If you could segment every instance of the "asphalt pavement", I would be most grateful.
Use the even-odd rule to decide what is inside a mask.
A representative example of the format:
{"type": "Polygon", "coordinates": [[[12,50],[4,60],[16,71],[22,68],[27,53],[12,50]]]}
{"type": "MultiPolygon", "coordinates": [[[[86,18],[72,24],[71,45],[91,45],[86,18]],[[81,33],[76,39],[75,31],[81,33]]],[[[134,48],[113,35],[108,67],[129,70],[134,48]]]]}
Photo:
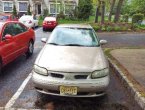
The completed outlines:
{"type": "MultiPolygon", "coordinates": [[[[21,56],[16,60],[5,67],[3,71],[3,74],[0,75],[0,107],[22,108],[25,109],[41,109],[45,108],[46,109],[50,108],[52,110],[52,109],[61,110],[65,109],[66,110],[77,110],[81,109],[88,110],[92,110],[96,109],[103,110],[141,110],[140,108],[133,99],[128,92],[124,86],[112,70],[111,71],[110,76],[111,74],[111,79],[110,84],[107,91],[107,95],[103,97],[91,98],[75,98],[57,97],[46,95],[38,94],[35,90],[33,86],[33,84],[31,80],[31,73],[30,75],[35,60],[38,54],[44,45],[40,40],[43,37],[49,38],[50,33],[52,32],[44,32],[43,33],[42,28],[39,28],[35,30],[36,34],[36,41],[34,55],[30,58],[26,60],[25,56],[21,56]]],[[[135,46],[140,47],[145,46],[143,39],[145,42],[145,39],[144,34],[138,34],[140,33],[132,34],[127,34],[103,33],[99,33],[99,38],[108,40],[108,44],[104,45],[103,47],[105,48],[128,47],[132,46],[137,47],[135,46]]]]}

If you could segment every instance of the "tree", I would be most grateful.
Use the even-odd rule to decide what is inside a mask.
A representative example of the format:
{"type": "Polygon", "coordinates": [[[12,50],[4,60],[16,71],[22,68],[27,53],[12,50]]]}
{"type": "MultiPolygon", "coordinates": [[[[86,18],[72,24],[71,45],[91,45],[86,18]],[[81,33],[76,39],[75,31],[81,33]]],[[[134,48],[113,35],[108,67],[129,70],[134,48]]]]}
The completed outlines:
{"type": "Polygon", "coordinates": [[[116,0],[112,0],[111,7],[110,6],[110,11],[109,15],[108,20],[111,21],[113,10],[116,0]]]}
{"type": "Polygon", "coordinates": [[[125,0],[119,0],[118,3],[115,15],[114,21],[115,23],[119,21],[120,14],[122,5],[123,5],[123,1],[125,0]]]}
{"type": "Polygon", "coordinates": [[[102,1],[102,5],[101,18],[101,22],[103,25],[104,21],[105,11],[105,1],[102,1]]]}
{"type": "Polygon", "coordinates": [[[93,5],[92,4],[92,0],[79,0],[78,9],[78,19],[82,19],[85,20],[89,19],[90,14],[91,16],[93,5]]]}
{"type": "Polygon", "coordinates": [[[100,11],[101,2],[102,1],[98,0],[98,6],[96,6],[96,10],[95,19],[95,23],[99,22],[98,21],[98,19],[100,11]]]}
{"type": "Polygon", "coordinates": [[[29,15],[31,15],[30,7],[31,9],[31,7],[29,3],[27,13],[29,15]]]}
{"type": "Polygon", "coordinates": [[[145,0],[132,0],[131,5],[130,3],[131,7],[131,14],[140,13],[141,13],[145,15],[145,0]]]}
{"type": "Polygon", "coordinates": [[[13,6],[13,10],[12,14],[16,17],[17,16],[17,12],[15,4],[13,6]]]}

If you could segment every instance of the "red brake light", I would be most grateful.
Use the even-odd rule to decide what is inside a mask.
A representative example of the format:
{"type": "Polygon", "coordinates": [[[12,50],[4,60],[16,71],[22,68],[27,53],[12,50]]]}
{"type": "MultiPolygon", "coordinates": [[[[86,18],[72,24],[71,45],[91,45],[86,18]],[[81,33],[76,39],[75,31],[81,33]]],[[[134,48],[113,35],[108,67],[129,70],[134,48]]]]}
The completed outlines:
{"type": "Polygon", "coordinates": [[[47,24],[47,22],[45,21],[43,21],[43,24],[47,24]]]}

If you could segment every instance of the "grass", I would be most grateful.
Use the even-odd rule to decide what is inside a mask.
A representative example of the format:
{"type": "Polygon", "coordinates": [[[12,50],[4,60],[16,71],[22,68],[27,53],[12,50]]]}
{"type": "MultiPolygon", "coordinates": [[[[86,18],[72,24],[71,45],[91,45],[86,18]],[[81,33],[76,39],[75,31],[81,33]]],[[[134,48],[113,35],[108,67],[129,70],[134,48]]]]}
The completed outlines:
{"type": "MultiPolygon", "coordinates": [[[[95,19],[95,16],[90,16],[89,20],[74,20],[62,19],[58,20],[58,23],[61,24],[79,24],[83,23],[86,24],[90,24],[94,23],[95,19]]],[[[39,26],[42,26],[43,19],[39,19],[39,26]]],[[[101,21],[101,17],[99,15],[99,23],[101,21]]],[[[107,19],[109,18],[105,17],[105,21],[109,20],[107,19]]]]}

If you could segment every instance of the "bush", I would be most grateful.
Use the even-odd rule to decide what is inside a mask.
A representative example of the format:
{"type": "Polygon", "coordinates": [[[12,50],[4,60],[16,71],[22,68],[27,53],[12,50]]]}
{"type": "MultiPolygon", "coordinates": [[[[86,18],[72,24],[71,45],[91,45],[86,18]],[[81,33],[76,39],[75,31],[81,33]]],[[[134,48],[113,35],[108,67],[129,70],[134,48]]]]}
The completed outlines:
{"type": "Polygon", "coordinates": [[[44,9],[44,17],[49,16],[49,14],[47,9],[44,9]]]}
{"type": "Polygon", "coordinates": [[[135,24],[141,24],[143,20],[144,16],[145,15],[138,13],[140,14],[134,14],[132,18],[132,23],[135,24]]]}
{"type": "Polygon", "coordinates": [[[29,15],[31,15],[30,7],[30,3],[28,6],[27,13],[29,15]]]}
{"type": "Polygon", "coordinates": [[[113,27],[109,26],[107,28],[106,26],[106,31],[110,32],[111,31],[113,30],[113,27]]]}
{"type": "Polygon", "coordinates": [[[114,31],[121,31],[121,27],[117,26],[115,28],[114,26],[114,31]]]}
{"type": "Polygon", "coordinates": [[[124,22],[128,22],[129,16],[130,15],[126,14],[122,16],[122,21],[124,22]]]}
{"type": "Polygon", "coordinates": [[[17,12],[15,4],[13,7],[13,11],[12,14],[16,17],[17,16],[17,12]]]}
{"type": "Polygon", "coordinates": [[[91,0],[79,0],[78,6],[77,9],[77,15],[78,19],[83,20],[88,20],[90,15],[91,15],[93,7],[91,0]]]}
{"type": "Polygon", "coordinates": [[[96,31],[100,30],[101,27],[97,25],[95,26],[94,24],[93,29],[96,31]]]}
{"type": "Polygon", "coordinates": [[[65,16],[62,10],[57,16],[57,19],[65,19],[65,16]]]}

